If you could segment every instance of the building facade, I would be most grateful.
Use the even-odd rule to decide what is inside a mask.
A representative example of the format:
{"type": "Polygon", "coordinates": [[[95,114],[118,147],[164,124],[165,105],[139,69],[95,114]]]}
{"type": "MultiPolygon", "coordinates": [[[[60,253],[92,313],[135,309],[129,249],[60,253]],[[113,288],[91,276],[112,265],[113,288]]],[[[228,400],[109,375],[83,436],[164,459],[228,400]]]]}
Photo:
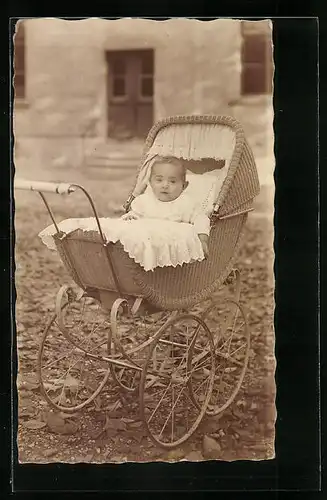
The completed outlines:
{"type": "Polygon", "coordinates": [[[25,19],[16,26],[15,49],[15,97],[14,110],[15,158],[16,168],[31,162],[42,165],[82,168],[97,161],[104,164],[111,161],[135,160],[139,156],[148,130],[158,119],[177,114],[229,114],[240,120],[256,155],[262,157],[272,153],[273,141],[272,79],[273,69],[271,43],[272,30],[270,21],[243,22],[227,19],[204,22],[191,19],[172,19],[165,21],[153,21],[145,19],[123,19],[115,20],[93,19],[67,21],[50,19],[25,19]]]}

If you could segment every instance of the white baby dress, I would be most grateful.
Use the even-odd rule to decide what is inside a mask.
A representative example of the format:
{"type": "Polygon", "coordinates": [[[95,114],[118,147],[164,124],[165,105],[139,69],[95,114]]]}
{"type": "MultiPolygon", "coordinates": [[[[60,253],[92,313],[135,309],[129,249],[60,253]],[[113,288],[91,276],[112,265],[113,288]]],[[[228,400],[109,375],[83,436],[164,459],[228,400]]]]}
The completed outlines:
{"type": "MultiPolygon", "coordinates": [[[[157,267],[171,266],[175,267],[184,263],[204,260],[204,254],[198,234],[209,234],[210,226],[208,215],[212,207],[213,199],[205,208],[194,195],[194,188],[199,188],[199,183],[191,182],[185,190],[177,199],[170,202],[161,202],[155,198],[150,185],[141,196],[136,197],[131,206],[132,210],[139,214],[141,218],[134,220],[128,220],[108,218],[100,218],[101,229],[107,241],[114,243],[120,241],[128,254],[147,271],[153,270],[157,267]]],[[[85,231],[98,231],[95,217],[78,219],[66,219],[58,224],[60,230],[68,234],[77,229],[85,231]]],[[[39,236],[45,245],[52,249],[57,250],[52,236],[57,232],[52,224],[40,232],[39,236]]],[[[207,180],[213,193],[216,188],[217,178],[211,175],[207,180]]],[[[195,177],[200,177],[204,179],[203,175],[195,177]]]]}
{"type": "Polygon", "coordinates": [[[168,202],[162,202],[156,198],[152,190],[151,186],[148,186],[145,193],[135,198],[131,205],[132,211],[141,217],[145,218],[165,220],[175,222],[193,224],[197,234],[204,234],[209,235],[210,227],[210,222],[209,218],[197,200],[192,197],[189,189],[187,188],[183,191],[179,197],[172,201],[168,202]]]}

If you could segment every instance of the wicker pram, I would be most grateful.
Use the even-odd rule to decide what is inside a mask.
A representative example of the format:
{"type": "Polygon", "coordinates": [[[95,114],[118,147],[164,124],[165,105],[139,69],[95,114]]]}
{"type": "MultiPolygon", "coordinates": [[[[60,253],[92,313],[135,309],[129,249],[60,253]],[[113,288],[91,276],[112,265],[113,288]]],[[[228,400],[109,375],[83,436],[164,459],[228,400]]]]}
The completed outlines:
{"type": "MultiPolygon", "coordinates": [[[[192,117],[173,117],[161,121],[154,126],[147,137],[142,165],[158,135],[164,128],[192,126],[207,127],[221,126],[230,128],[236,136],[228,172],[216,203],[217,209],[212,218],[213,222],[209,242],[209,259],[201,262],[196,262],[173,268],[158,268],[153,272],[146,272],[127,255],[121,244],[110,245],[110,255],[116,278],[106,258],[106,249],[102,247],[102,241],[97,233],[85,235],[81,230],[65,237],[65,246],[58,244],[58,251],[76,282],[84,289],[101,289],[117,293],[117,281],[123,296],[142,296],[152,305],[161,309],[175,310],[189,308],[207,298],[221,285],[232,270],[241,241],[242,232],[247,216],[247,211],[251,209],[254,197],[259,193],[259,182],[254,158],[241,126],[237,121],[229,117],[192,117]],[[74,255],[73,266],[66,257],[67,253],[74,255]]],[[[188,168],[196,172],[207,167],[202,157],[188,168]]],[[[178,156],[180,145],[175,143],[175,150],[161,148],[161,153],[178,156]]],[[[212,144],[209,154],[221,157],[221,152],[212,144]]]]}
{"type": "MultiPolygon", "coordinates": [[[[110,373],[121,388],[129,392],[139,389],[141,414],[151,439],[160,446],[171,448],[180,444],[193,434],[205,413],[218,414],[233,402],[243,380],[248,358],[250,337],[244,311],[239,302],[240,288],[239,273],[236,272],[236,296],[223,306],[213,302],[199,315],[184,313],[194,306],[213,297],[214,292],[220,287],[233,270],[248,212],[252,210],[253,200],[259,192],[259,182],[254,158],[240,123],[231,117],[221,116],[178,116],[165,119],[154,125],[147,137],[143,156],[133,192],[125,204],[126,211],[138,192],[144,164],[156,154],[179,157],[188,163],[188,169],[195,174],[228,166],[226,175],[217,197],[211,217],[208,259],[175,267],[159,267],[152,271],[146,271],[127,254],[120,243],[106,243],[93,202],[89,195],[81,186],[64,184],[55,186],[47,183],[32,183],[16,181],[16,188],[37,190],[44,200],[44,191],[69,193],[77,187],[81,188],[89,199],[98,223],[98,231],[86,232],[76,230],[69,234],[62,234],[49,210],[57,229],[54,239],[60,256],[80,290],[77,295],[67,286],[62,287],[57,295],[56,312],[43,335],[39,357],[39,374],[44,396],[52,406],[63,411],[76,411],[95,399],[106,383],[110,373]],[[91,372],[94,363],[102,363],[101,368],[93,370],[98,380],[95,390],[88,391],[86,382],[73,403],[71,395],[63,400],[52,396],[49,388],[46,360],[57,355],[51,352],[55,326],[66,342],[84,353],[91,372]],[[178,424],[172,424],[171,436],[165,437],[167,398],[166,393],[163,407],[153,416],[149,417],[146,397],[154,399],[153,382],[149,383],[149,376],[158,378],[169,387],[180,387],[184,379],[185,390],[196,408],[189,427],[177,433],[178,424]],[[106,354],[80,347],[80,336],[82,321],[79,320],[76,338],[66,319],[70,306],[82,316],[86,308],[79,305],[83,299],[97,301],[103,310],[110,311],[110,328],[98,327],[102,312],[95,315],[96,331],[105,334],[106,354]],[[229,393],[222,396],[222,377],[221,373],[222,359],[227,373],[238,370],[229,393]],[[204,391],[204,398],[197,399],[195,387],[198,382],[192,375],[195,371],[199,373],[204,365],[203,359],[207,360],[207,379],[203,378],[199,391],[204,391]],[[170,359],[175,347],[181,352],[185,351],[185,363],[181,361],[178,366],[163,361],[158,369],[158,359],[170,359]],[[119,330],[124,315],[133,319],[133,330],[119,330]],[[137,338],[136,326],[141,335],[138,345],[131,343],[131,338],[137,338]],[[213,395],[217,377],[221,380],[217,395],[213,395]],[[237,335],[231,332],[241,317],[237,335]],[[163,429],[159,434],[160,419],[165,422],[163,429]],[[45,349],[49,340],[48,355],[45,349]],[[183,374],[175,375],[183,369],[183,374]]],[[[175,400],[172,395],[172,418],[176,419],[175,400]]],[[[183,394],[180,398],[181,406],[189,404],[183,394]]],[[[67,392],[64,385],[60,394],[67,392]]],[[[67,363],[62,368],[67,371],[67,363]]]]}

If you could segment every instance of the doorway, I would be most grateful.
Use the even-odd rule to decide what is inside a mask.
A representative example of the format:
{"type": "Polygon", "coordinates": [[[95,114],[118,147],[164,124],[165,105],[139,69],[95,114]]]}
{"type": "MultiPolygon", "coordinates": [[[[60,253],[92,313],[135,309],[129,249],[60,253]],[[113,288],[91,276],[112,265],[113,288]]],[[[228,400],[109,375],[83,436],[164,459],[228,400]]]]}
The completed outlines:
{"type": "Polygon", "coordinates": [[[144,138],[153,124],[154,71],[154,50],[119,50],[106,52],[107,70],[108,108],[108,136],[119,139],[144,138]]]}

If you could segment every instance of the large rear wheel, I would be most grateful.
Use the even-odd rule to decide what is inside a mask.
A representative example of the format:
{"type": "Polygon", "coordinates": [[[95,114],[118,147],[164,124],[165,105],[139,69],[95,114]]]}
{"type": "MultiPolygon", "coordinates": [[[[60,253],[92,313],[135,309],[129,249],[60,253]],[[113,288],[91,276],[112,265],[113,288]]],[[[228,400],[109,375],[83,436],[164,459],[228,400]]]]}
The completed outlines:
{"type": "Polygon", "coordinates": [[[215,370],[214,365],[214,347],[212,334],[203,321],[195,315],[185,314],[173,318],[161,327],[152,342],[142,373],[140,383],[140,405],[141,415],[150,438],[158,446],[169,449],[179,446],[192,436],[200,424],[210,400],[213,386],[215,370]],[[205,370],[203,366],[203,342],[207,348],[205,355],[205,370]],[[190,393],[190,388],[197,393],[196,404],[190,393]]]}
{"type": "MultiPolygon", "coordinates": [[[[217,415],[221,413],[229,407],[235,399],[242,385],[248,364],[250,345],[250,333],[244,308],[238,302],[231,299],[226,299],[221,302],[213,303],[205,312],[203,318],[207,326],[213,334],[214,340],[215,364],[215,373],[214,384],[211,398],[207,410],[208,415],[217,415]]],[[[201,403],[198,399],[193,383],[191,392],[193,401],[200,407],[201,403]]],[[[211,349],[207,340],[206,344],[202,346],[205,351],[211,349]]]]}
{"type": "Polygon", "coordinates": [[[103,358],[108,358],[109,326],[108,314],[102,310],[101,305],[94,299],[85,295],[81,292],[76,293],[69,287],[63,285],[57,294],[56,311],[46,327],[42,336],[38,358],[38,371],[42,394],[51,406],[59,411],[72,412],[83,408],[94,400],[105,386],[110,374],[109,363],[103,358]]]}

